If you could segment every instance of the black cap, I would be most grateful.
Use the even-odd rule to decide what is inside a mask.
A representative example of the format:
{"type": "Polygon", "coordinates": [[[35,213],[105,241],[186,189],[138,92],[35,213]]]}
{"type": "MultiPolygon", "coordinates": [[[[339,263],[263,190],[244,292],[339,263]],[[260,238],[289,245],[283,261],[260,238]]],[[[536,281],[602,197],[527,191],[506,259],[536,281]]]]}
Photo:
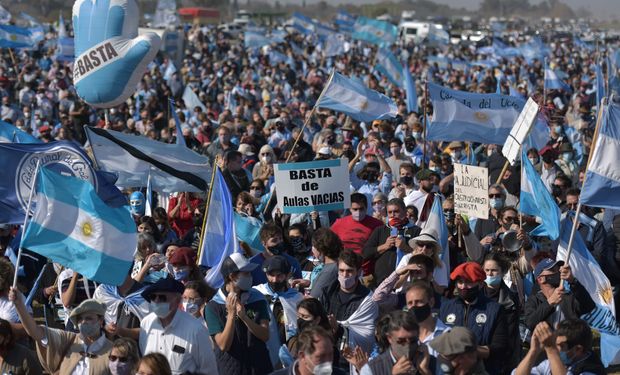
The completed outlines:
{"type": "Polygon", "coordinates": [[[233,253],[223,261],[220,270],[220,272],[224,278],[233,273],[238,272],[250,272],[254,270],[259,264],[252,263],[240,253],[233,253]]]}
{"type": "Polygon", "coordinates": [[[154,293],[160,292],[165,293],[173,293],[182,294],[184,291],[184,285],[179,281],[169,278],[163,278],[145,288],[141,295],[147,302],[150,302],[150,296],[154,293]]]}
{"type": "Polygon", "coordinates": [[[291,270],[291,266],[289,261],[285,257],[278,255],[279,256],[274,256],[267,259],[263,262],[262,267],[263,272],[267,273],[274,272],[278,272],[284,274],[288,274],[291,270]]]}

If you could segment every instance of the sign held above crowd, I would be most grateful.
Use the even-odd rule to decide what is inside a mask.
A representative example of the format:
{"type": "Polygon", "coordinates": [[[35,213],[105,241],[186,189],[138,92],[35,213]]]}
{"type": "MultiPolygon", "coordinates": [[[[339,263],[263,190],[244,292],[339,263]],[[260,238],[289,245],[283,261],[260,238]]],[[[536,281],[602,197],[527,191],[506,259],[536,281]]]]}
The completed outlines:
{"type": "Polygon", "coordinates": [[[479,167],[462,164],[454,164],[454,205],[455,213],[482,219],[488,219],[489,210],[488,191],[489,182],[488,177],[488,169],[483,167],[479,167]]]}

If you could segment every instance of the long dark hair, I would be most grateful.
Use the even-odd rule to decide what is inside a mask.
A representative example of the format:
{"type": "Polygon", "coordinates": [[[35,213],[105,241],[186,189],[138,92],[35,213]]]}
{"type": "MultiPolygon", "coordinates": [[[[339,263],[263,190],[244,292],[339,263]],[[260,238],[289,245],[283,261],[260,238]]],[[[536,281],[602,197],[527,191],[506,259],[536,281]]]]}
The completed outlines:
{"type": "Polygon", "coordinates": [[[320,317],[320,321],[319,321],[318,325],[330,331],[331,331],[331,326],[325,310],[319,300],[315,298],[307,298],[300,301],[297,306],[297,311],[301,308],[305,309],[316,318],[316,317],[320,317]]]}

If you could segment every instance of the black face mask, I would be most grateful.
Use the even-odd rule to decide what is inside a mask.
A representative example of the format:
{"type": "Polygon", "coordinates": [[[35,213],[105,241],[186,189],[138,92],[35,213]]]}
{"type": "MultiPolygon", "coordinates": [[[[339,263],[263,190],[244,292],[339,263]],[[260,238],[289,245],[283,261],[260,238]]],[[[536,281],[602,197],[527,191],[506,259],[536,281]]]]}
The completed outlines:
{"type": "Polygon", "coordinates": [[[562,194],[562,189],[556,186],[552,186],[552,195],[555,197],[560,197],[562,194]]]}
{"type": "Polygon", "coordinates": [[[546,164],[550,164],[553,163],[555,159],[554,158],[550,156],[544,155],[543,158],[543,162],[548,163],[546,164]]]}
{"type": "Polygon", "coordinates": [[[411,176],[401,176],[400,179],[401,183],[405,185],[409,186],[413,184],[413,177],[411,176]]]}
{"type": "Polygon", "coordinates": [[[284,252],[285,252],[286,249],[284,243],[280,243],[277,245],[266,248],[274,255],[279,255],[284,252]]]}
{"type": "Polygon", "coordinates": [[[409,312],[413,314],[416,319],[417,322],[421,322],[427,319],[431,314],[431,308],[430,304],[426,304],[426,305],[418,307],[413,307],[409,309],[409,312]]]}
{"type": "Polygon", "coordinates": [[[545,282],[554,288],[560,287],[559,286],[561,281],[559,272],[556,272],[556,273],[549,275],[545,276],[545,282]]]}
{"type": "Polygon", "coordinates": [[[373,172],[367,174],[366,179],[369,183],[373,183],[377,181],[378,177],[378,174],[373,172]]]}
{"type": "Polygon", "coordinates": [[[276,292],[280,292],[285,291],[288,289],[287,286],[287,281],[285,280],[281,282],[275,282],[273,283],[269,282],[268,284],[272,291],[276,292]]]}
{"type": "Polygon", "coordinates": [[[479,291],[479,287],[478,285],[474,287],[469,289],[459,289],[459,294],[461,298],[465,301],[470,303],[474,301],[478,297],[479,291]]]}
{"type": "Polygon", "coordinates": [[[195,215],[192,217],[193,221],[194,227],[202,227],[203,223],[203,215],[195,215]]]}
{"type": "Polygon", "coordinates": [[[313,325],[313,321],[311,320],[306,320],[299,318],[297,320],[297,330],[298,334],[302,332],[304,329],[313,325]]]}
{"type": "Polygon", "coordinates": [[[309,250],[305,244],[303,237],[297,236],[291,236],[290,238],[289,236],[289,241],[295,253],[305,253],[309,250]]]}

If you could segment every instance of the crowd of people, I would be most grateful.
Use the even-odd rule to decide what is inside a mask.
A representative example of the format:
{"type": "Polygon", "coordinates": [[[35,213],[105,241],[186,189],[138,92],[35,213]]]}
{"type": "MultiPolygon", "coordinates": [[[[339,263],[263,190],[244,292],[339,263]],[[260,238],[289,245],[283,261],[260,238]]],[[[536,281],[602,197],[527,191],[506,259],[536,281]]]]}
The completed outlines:
{"type": "MultiPolygon", "coordinates": [[[[108,111],[96,110],[79,99],[72,84],[72,65],[58,60],[50,43],[42,42],[37,50],[3,51],[0,60],[1,120],[48,142],[67,140],[88,148],[84,126],[99,127],[175,144],[175,121],[168,111],[168,98],[174,98],[185,144],[220,168],[232,197],[236,219],[259,229],[258,236],[238,231],[242,252],[229,255],[219,269],[225,285],[215,289],[204,281],[206,269],[196,265],[206,208],[206,192],[180,192],[155,198],[151,215],[146,216],[145,186],[125,192],[138,230],[134,263],[121,285],[101,285],[28,252],[23,268],[16,270],[8,259],[0,259],[0,372],[11,374],[240,374],[576,374],[603,374],[607,373],[594,346],[592,330],[581,318],[596,307],[594,301],[566,263],[556,257],[558,242],[528,234],[537,225],[536,218],[519,213],[520,176],[518,166],[502,171],[505,162],[500,145],[461,142],[432,142],[425,140],[425,116],[433,112],[423,84],[427,80],[461,91],[520,95],[537,100],[550,127],[547,146],[526,151],[564,217],[574,215],[592,143],[597,108],[594,65],[605,54],[568,39],[546,39],[548,64],[564,74],[573,91],[543,90],[545,61],[518,56],[497,58],[494,65],[444,66],[428,56],[460,61],[489,61],[490,57],[469,43],[439,46],[425,43],[394,44],[390,50],[406,63],[417,82],[418,112],[407,112],[405,91],[374,70],[376,46],[347,38],[344,53],[326,58],[315,37],[291,31],[282,42],[258,49],[245,48],[242,36],[234,37],[211,26],[187,25],[179,29],[185,40],[183,58],[175,63],[161,52],[143,76],[134,95],[125,103],[108,111]],[[341,211],[283,214],[276,208],[275,163],[347,158],[351,184],[351,208],[341,211]],[[370,88],[391,97],[399,107],[395,119],[358,122],[341,113],[313,108],[332,68],[345,75],[358,77],[370,88]],[[454,213],[454,164],[466,161],[489,168],[489,219],[472,219],[454,213]],[[427,224],[434,197],[440,197],[449,234],[447,249],[441,246],[437,228],[427,224]],[[188,107],[183,100],[184,90],[192,90],[204,106],[188,107]],[[516,233],[517,247],[502,240],[507,232],[516,233]],[[273,61],[272,50],[280,51],[288,60],[273,61]],[[14,272],[19,272],[19,288],[11,288],[14,272]],[[34,305],[24,297],[35,286],[34,305]]],[[[582,206],[579,233],[615,288],[620,281],[616,255],[620,241],[620,212],[582,206]]],[[[20,230],[18,226],[1,224],[0,250],[7,251],[20,230]]],[[[505,44],[526,42],[517,31],[503,35],[505,44]]],[[[45,36],[50,41],[56,37],[53,28],[45,36]]]]}

